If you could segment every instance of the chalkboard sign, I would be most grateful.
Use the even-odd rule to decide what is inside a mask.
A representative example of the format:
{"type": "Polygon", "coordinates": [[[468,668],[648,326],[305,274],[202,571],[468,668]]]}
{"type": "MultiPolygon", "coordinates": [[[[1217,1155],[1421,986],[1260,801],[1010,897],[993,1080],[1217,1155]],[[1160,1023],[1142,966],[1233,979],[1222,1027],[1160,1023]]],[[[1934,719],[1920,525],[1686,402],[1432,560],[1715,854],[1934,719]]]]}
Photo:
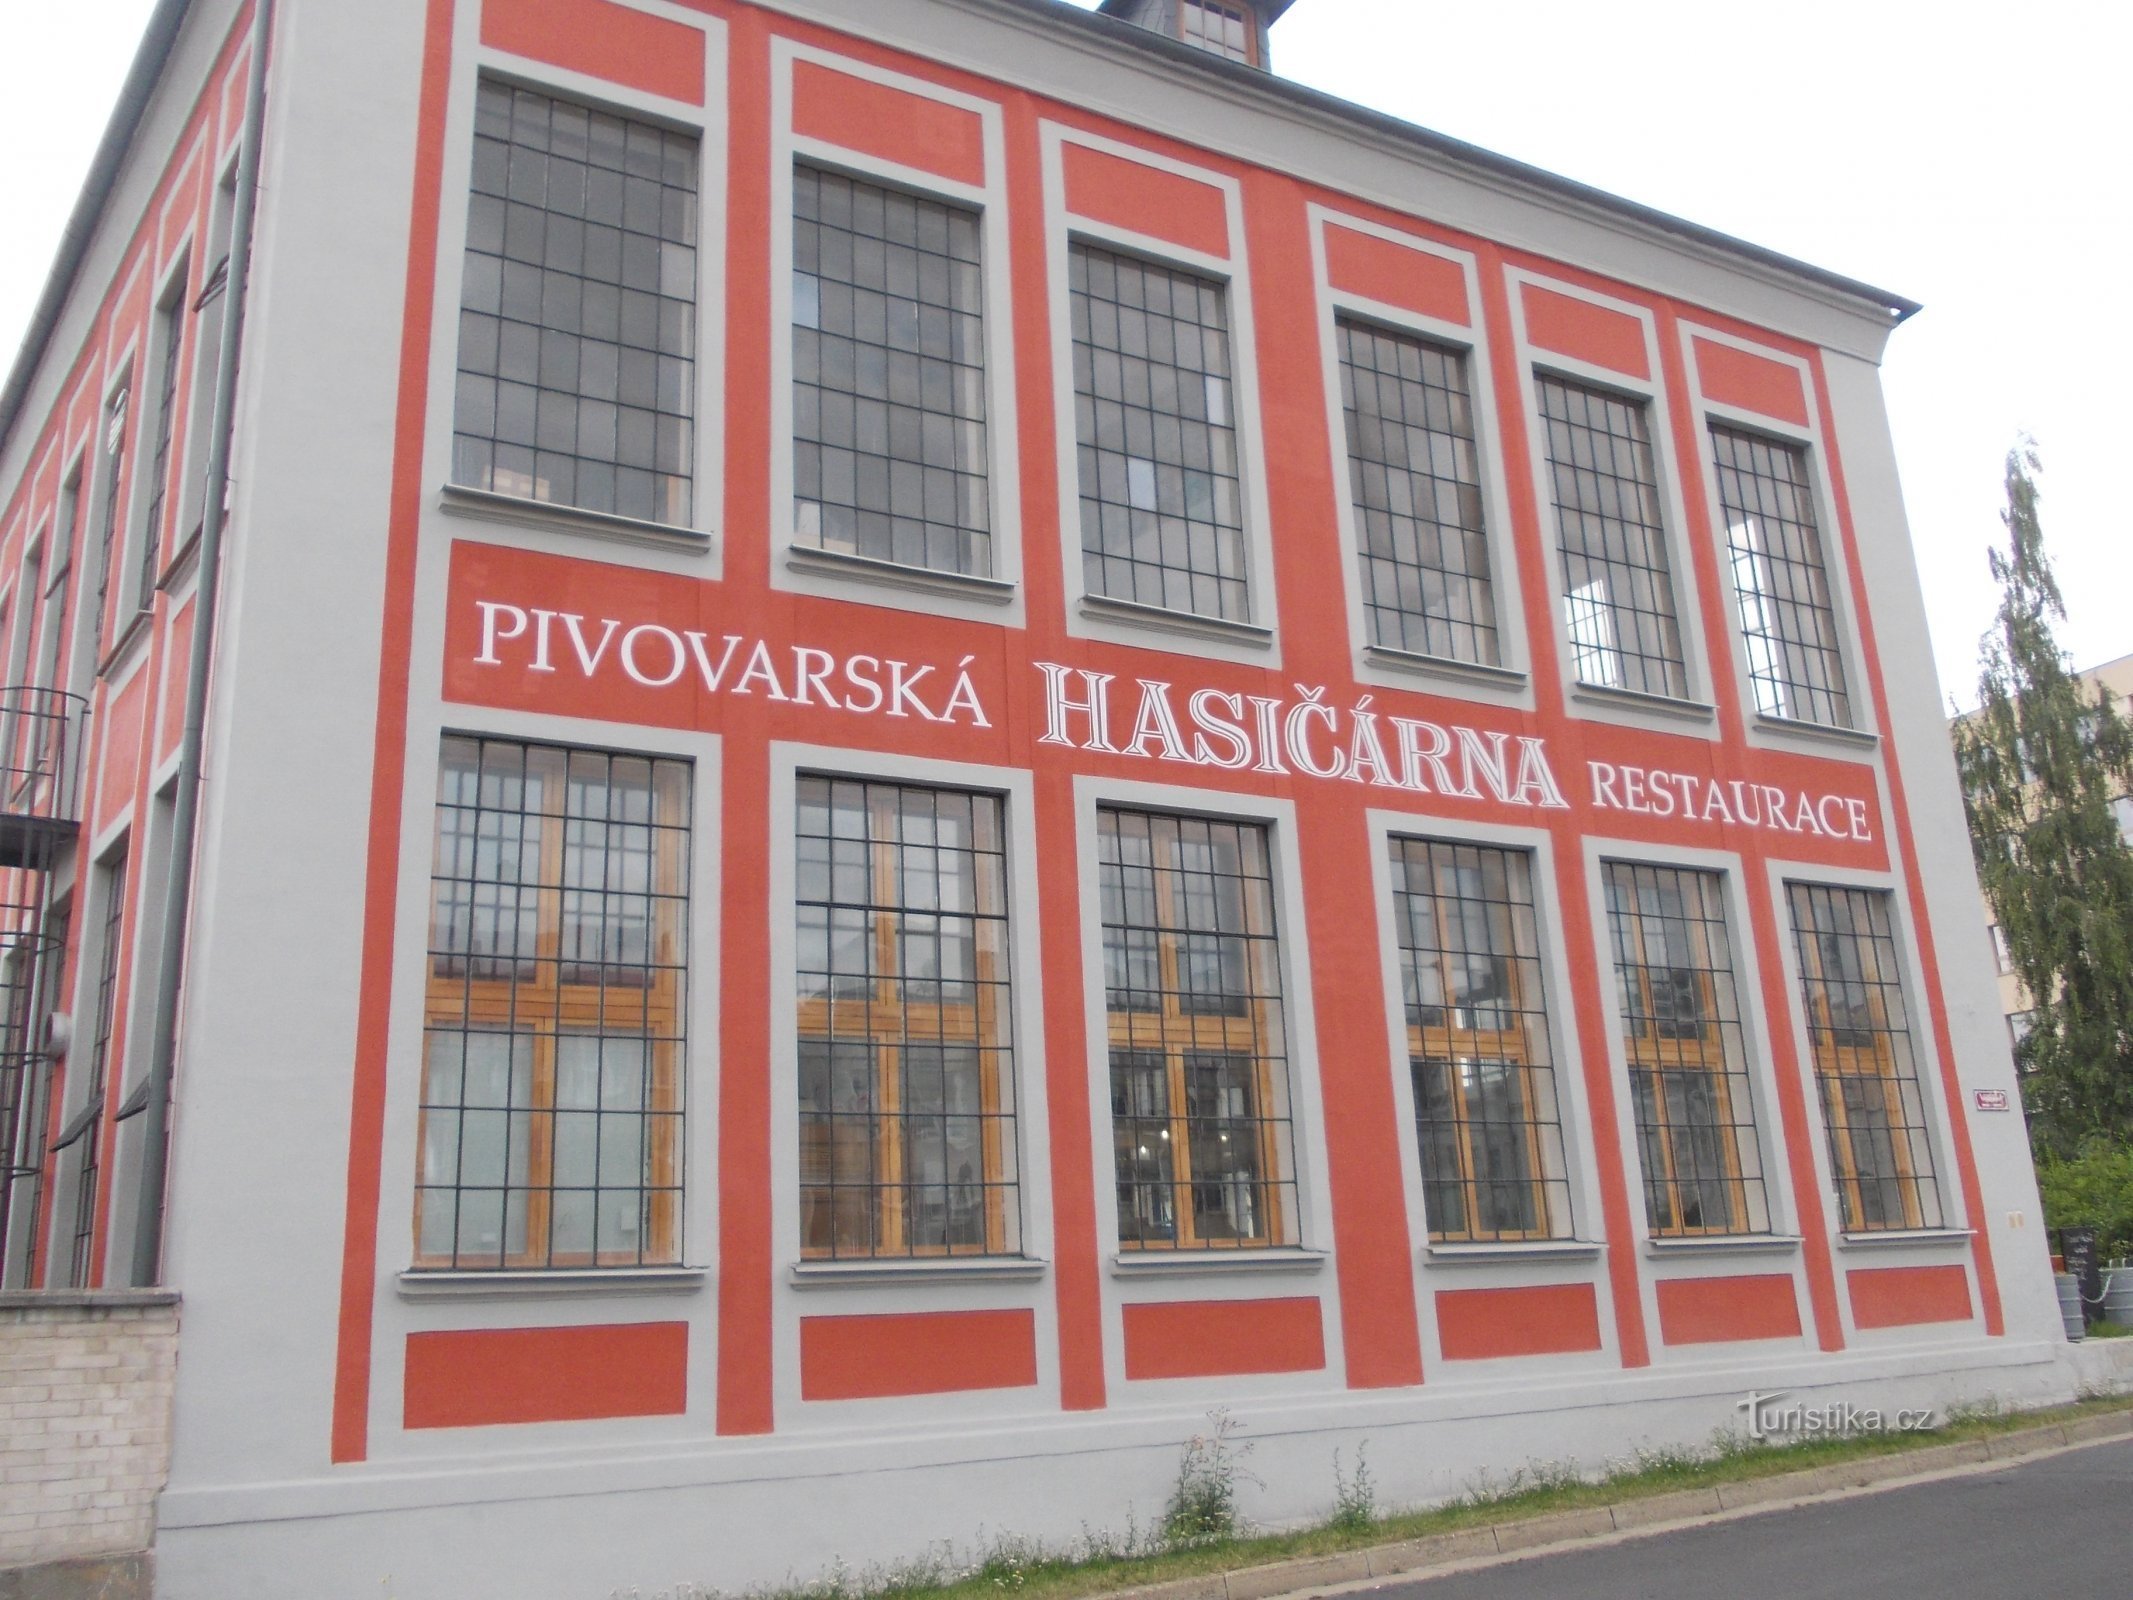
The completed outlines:
{"type": "Polygon", "coordinates": [[[2100,1319],[2100,1305],[2103,1295],[2102,1277],[2097,1257],[2097,1234],[2093,1227],[2060,1229],[2061,1250],[2066,1271],[2077,1279],[2082,1292],[2084,1324],[2093,1324],[2100,1319]]]}

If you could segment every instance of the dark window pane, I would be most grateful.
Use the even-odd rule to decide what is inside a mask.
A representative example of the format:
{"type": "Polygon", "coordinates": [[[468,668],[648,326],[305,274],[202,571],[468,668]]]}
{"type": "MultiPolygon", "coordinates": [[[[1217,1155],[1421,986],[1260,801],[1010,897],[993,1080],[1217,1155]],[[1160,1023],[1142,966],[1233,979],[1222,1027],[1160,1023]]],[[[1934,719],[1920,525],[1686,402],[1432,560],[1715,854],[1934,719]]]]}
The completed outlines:
{"type": "Polygon", "coordinates": [[[1787,886],[1807,1021],[1844,1229],[1856,1232],[1941,1227],[1944,1220],[1886,892],[1793,883],[1787,886]]]}
{"type": "Polygon", "coordinates": [[[1727,525],[1728,549],[1742,635],[1758,709],[1770,715],[1842,727],[1854,725],[1805,452],[1801,448],[1713,424],[1711,431],[1720,499],[1727,525]]]}
{"type": "Polygon", "coordinates": [[[981,282],[976,266],[978,218],[963,209],[803,166],[795,170],[794,427],[797,456],[820,446],[850,453],[852,466],[833,474],[795,476],[795,537],[800,544],[980,576],[992,571],[983,435],[986,424],[981,282]],[[895,520],[858,513],[894,511],[895,520]]]}
{"type": "Polygon", "coordinates": [[[1224,287],[1218,283],[1076,242],[1071,247],[1071,287],[1085,569],[1090,591],[1123,600],[1241,621],[1249,618],[1224,287]]]}
{"type": "Polygon", "coordinates": [[[510,379],[515,390],[489,417],[462,409],[455,417],[454,482],[475,488],[677,524],[691,521],[691,435],[686,421],[694,412],[695,144],[685,137],[487,81],[479,89],[477,145],[462,298],[461,372],[510,379]],[[619,398],[644,411],[642,427],[618,431],[603,417],[585,418],[576,402],[619,398]],[[674,448],[652,449],[654,437],[674,448]]]}
{"type": "Polygon", "coordinates": [[[1676,698],[1688,692],[1645,403],[1542,374],[1537,381],[1557,515],[1565,606],[1576,675],[1581,682],[1676,698]]]}
{"type": "Polygon", "coordinates": [[[1291,1244],[1296,1240],[1296,1193],[1276,934],[1264,830],[1252,826],[1105,808],[1100,813],[1099,879],[1109,1036],[1115,1172],[1120,1242],[1126,1248],[1226,1248],[1291,1244]]]}
{"type": "Polygon", "coordinates": [[[1650,1226],[1657,1235],[1768,1233],[1770,1220],[1720,877],[1715,873],[1611,861],[1604,865],[1609,935],[1625,1026],[1624,1048],[1631,1079],[1650,1226]]]}

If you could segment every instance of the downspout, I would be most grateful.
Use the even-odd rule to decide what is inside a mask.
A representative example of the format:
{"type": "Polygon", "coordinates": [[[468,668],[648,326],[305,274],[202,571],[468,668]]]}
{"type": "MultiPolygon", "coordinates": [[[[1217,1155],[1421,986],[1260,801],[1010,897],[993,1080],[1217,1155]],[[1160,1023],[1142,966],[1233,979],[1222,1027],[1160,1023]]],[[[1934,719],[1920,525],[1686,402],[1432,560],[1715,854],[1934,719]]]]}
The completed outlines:
{"type": "Polygon", "coordinates": [[[173,813],[169,870],[164,902],[148,1078],[145,1084],[143,1159],[131,1283],[151,1287],[160,1279],[168,1150],[169,1104],[177,1044],[177,1014],[182,989],[195,857],[208,684],[215,636],[238,372],[245,316],[264,126],[268,54],[275,0],[254,0],[247,91],[238,165],[227,284],[228,311],[222,323],[212,414],[182,736],[173,813]]]}

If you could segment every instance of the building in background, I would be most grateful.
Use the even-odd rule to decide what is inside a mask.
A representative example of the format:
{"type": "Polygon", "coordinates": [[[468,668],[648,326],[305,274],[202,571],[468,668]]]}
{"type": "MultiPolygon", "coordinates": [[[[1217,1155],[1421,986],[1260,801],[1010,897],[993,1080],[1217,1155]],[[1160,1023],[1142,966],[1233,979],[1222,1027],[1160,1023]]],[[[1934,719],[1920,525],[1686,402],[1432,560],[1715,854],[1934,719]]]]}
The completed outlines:
{"type": "Polygon", "coordinates": [[[1324,1512],[1335,1451],[1361,1444],[1389,1501],[1454,1494],[1481,1472],[1709,1440],[1752,1389],[1881,1407],[2064,1398],[2094,1379],[2063,1342],[2002,1038],[1970,862],[1876,371],[1908,301],[1283,82],[1266,69],[1274,3],[880,0],[164,0],[0,413],[0,615],[5,617],[5,1340],[136,1362],[154,1413],[105,1447],[79,1428],[36,1431],[42,1500],[0,1521],[0,1561],[147,1547],[173,1600],[279,1595],[513,1597],[762,1584],[992,1530],[1048,1540],[1160,1516],[1183,1442],[1223,1405],[1255,1441],[1254,1519],[1324,1512]]]}
{"type": "MultiPolygon", "coordinates": [[[[2034,1003],[2014,971],[2008,943],[1988,904],[1985,912],[1998,982],[1998,992],[2010,1046],[2018,1045],[2027,1033],[2034,1003]]],[[[2083,681],[2105,688],[2122,706],[2133,694],[2133,656],[2124,657],[2077,674],[2083,681]]],[[[2133,795],[2117,799],[2113,804],[2122,835],[2133,845],[2133,795]]]]}

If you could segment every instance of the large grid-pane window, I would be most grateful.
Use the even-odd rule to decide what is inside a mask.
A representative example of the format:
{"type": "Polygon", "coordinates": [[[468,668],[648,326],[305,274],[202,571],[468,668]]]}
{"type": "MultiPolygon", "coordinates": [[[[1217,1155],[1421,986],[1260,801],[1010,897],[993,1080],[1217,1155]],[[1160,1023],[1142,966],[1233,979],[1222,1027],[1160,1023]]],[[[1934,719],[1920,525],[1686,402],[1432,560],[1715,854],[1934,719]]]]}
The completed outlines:
{"type": "Polygon", "coordinates": [[[793,311],[795,534],[797,543],[920,567],[985,577],[993,567],[987,480],[986,406],[979,217],[966,209],[802,165],[794,172],[793,311]]]}
{"type": "Polygon", "coordinates": [[[1297,1239],[1296,1190],[1276,924],[1265,829],[1251,825],[1105,808],[1099,812],[1099,867],[1119,1232],[1122,1248],[1226,1248],[1292,1245],[1297,1239]]]}
{"type": "Polygon", "coordinates": [[[170,456],[176,424],[178,378],[187,305],[187,280],[181,275],[162,311],[155,441],[149,469],[148,503],[142,526],[138,568],[133,599],[137,608],[146,609],[152,600],[159,568],[162,525],[167,496],[170,456]]]}
{"type": "Polygon", "coordinates": [[[1943,1219],[1915,1046],[1911,1033],[1886,893],[1793,882],[1788,888],[1808,1030],[1844,1229],[1856,1232],[1940,1227],[1943,1219]]]}
{"type": "Polygon", "coordinates": [[[1391,858],[1408,1049],[1427,1219],[1431,1238],[1448,1242],[1563,1237],[1570,1231],[1569,1193],[1539,958],[1529,856],[1522,852],[1441,841],[1394,839],[1391,858]]]}
{"type": "Polygon", "coordinates": [[[1758,709],[1769,715],[1840,727],[1852,726],[1851,707],[1805,451],[1799,447],[1714,424],[1711,433],[1741,630],[1758,709]]]}
{"type": "Polygon", "coordinates": [[[1086,589],[1095,595],[1219,619],[1250,620],[1226,289],[1218,282],[1076,241],[1069,256],[1082,538],[1086,589]]]}
{"type": "Polygon", "coordinates": [[[1179,0],[1181,37],[1189,44],[1229,60],[1249,64],[1254,61],[1256,30],[1254,22],[1244,6],[1228,0],[1179,0]]]}
{"type": "Polygon", "coordinates": [[[461,313],[452,481],[460,485],[644,520],[686,525],[691,519],[697,259],[697,141],[689,136],[494,81],[479,86],[461,313]]]}
{"type": "Polygon", "coordinates": [[[1414,653],[1495,666],[1500,658],[1465,354],[1419,338],[1343,319],[1338,327],[1352,494],[1359,538],[1362,593],[1373,644],[1414,653]]]}
{"type": "Polygon", "coordinates": [[[1617,981],[1650,1230],[1660,1236],[1768,1233],[1770,1222],[1721,877],[1711,872],[1610,861],[1604,867],[1609,936],[1617,981]]]}
{"type": "Polygon", "coordinates": [[[98,869],[103,898],[94,1017],[87,1076],[77,1110],[49,1151],[55,1157],[76,1146],[67,1287],[92,1288],[105,1107],[117,1024],[117,989],[128,872],[128,859],[123,853],[98,869]]]}
{"type": "Polygon", "coordinates": [[[16,940],[0,959],[0,1000],[5,1006],[5,1054],[0,1056],[0,1186],[0,1290],[29,1287],[37,1262],[37,1234],[50,1157],[45,1145],[51,1096],[59,1077],[54,1056],[42,1046],[59,1004],[71,909],[62,905],[48,913],[44,927],[16,940]]]}
{"type": "Polygon", "coordinates": [[[1646,403],[1541,374],[1537,381],[1556,511],[1565,605],[1575,673],[1580,682],[1679,699],[1688,690],[1646,403]]]}
{"type": "Polygon", "coordinates": [[[686,762],[453,735],[443,741],[436,827],[415,1230],[418,1267],[470,1269],[669,1265],[681,1262],[682,1137],[691,773],[686,762]]]}
{"type": "Polygon", "coordinates": [[[88,652],[92,663],[102,652],[111,582],[120,553],[118,545],[121,494],[124,485],[130,389],[121,386],[107,403],[101,442],[102,503],[94,610],[89,621],[88,652]]]}
{"type": "Polygon", "coordinates": [[[1009,1253],[1019,1250],[1011,982],[1002,801],[994,795],[823,776],[802,776],[797,795],[797,971],[802,1254],[813,1259],[1009,1253]]]}

